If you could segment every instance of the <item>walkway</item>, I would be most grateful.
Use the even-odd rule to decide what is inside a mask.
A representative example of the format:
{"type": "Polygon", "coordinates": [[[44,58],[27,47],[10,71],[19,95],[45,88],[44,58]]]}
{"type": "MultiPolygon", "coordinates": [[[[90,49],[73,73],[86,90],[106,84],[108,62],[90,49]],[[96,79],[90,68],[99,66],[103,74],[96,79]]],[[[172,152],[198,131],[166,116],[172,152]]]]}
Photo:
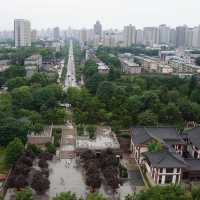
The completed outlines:
{"type": "Polygon", "coordinates": [[[137,192],[141,191],[145,186],[143,181],[142,176],[134,159],[131,155],[132,154],[123,154],[122,164],[127,168],[128,172],[128,179],[130,183],[131,184],[134,191],[137,192]]]}
{"type": "Polygon", "coordinates": [[[62,134],[60,150],[60,159],[71,159],[75,157],[75,145],[76,141],[75,136],[75,130],[73,126],[71,125],[67,126],[69,127],[64,127],[62,130],[62,134]]]}

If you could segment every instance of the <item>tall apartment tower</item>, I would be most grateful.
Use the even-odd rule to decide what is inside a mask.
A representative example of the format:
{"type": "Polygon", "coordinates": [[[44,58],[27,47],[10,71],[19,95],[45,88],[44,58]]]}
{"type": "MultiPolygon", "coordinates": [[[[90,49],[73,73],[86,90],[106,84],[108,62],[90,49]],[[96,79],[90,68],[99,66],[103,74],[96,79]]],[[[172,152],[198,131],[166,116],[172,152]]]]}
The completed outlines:
{"type": "Polygon", "coordinates": [[[187,26],[178,26],[180,27],[176,27],[176,47],[184,47],[185,45],[186,40],[186,36],[187,26]]]}
{"type": "Polygon", "coordinates": [[[169,44],[170,38],[170,28],[168,27],[164,24],[162,25],[160,25],[159,28],[159,44],[169,44]]]}
{"type": "Polygon", "coordinates": [[[133,27],[130,23],[130,25],[124,27],[124,42],[126,47],[132,46],[131,45],[136,43],[136,29],[134,25],[133,27]]]}
{"type": "Polygon", "coordinates": [[[53,39],[56,40],[60,40],[60,28],[59,27],[55,27],[53,30],[53,39]]]}
{"type": "Polygon", "coordinates": [[[144,36],[143,35],[144,39],[144,44],[149,46],[153,46],[154,44],[158,44],[159,42],[159,32],[157,27],[144,27],[144,34],[143,32],[144,36]]]}
{"type": "Polygon", "coordinates": [[[22,19],[15,19],[14,22],[14,33],[15,47],[19,48],[20,47],[27,47],[31,46],[31,26],[30,21],[22,19]]]}
{"type": "Polygon", "coordinates": [[[102,26],[100,22],[101,21],[97,21],[94,25],[94,34],[97,35],[101,36],[102,34],[102,26]]]}

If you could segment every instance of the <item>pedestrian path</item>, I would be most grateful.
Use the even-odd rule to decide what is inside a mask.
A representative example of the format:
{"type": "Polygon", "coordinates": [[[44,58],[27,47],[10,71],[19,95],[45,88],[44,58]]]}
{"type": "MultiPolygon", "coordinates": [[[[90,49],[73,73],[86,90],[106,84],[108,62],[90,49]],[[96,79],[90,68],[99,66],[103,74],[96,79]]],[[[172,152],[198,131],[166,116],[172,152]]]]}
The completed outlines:
{"type": "Polygon", "coordinates": [[[67,127],[62,129],[61,145],[60,148],[60,159],[73,159],[75,156],[75,145],[76,141],[75,136],[75,131],[73,126],[71,125],[70,125],[67,127]]]}

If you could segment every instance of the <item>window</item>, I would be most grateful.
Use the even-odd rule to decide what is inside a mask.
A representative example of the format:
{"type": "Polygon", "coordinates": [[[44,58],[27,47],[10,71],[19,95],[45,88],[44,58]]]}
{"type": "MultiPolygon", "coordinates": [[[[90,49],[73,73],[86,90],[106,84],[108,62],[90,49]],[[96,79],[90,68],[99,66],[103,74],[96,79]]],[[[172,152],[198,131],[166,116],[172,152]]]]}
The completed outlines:
{"type": "Polygon", "coordinates": [[[166,168],[166,173],[173,173],[174,172],[174,168],[166,168]]]}

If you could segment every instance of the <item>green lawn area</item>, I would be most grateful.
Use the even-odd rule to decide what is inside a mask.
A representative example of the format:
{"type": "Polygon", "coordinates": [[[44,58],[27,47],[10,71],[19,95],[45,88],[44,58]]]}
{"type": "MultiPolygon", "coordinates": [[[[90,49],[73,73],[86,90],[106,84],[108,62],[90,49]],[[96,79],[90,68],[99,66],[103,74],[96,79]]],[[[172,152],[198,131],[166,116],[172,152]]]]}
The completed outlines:
{"type": "Polygon", "coordinates": [[[0,174],[6,174],[8,172],[8,168],[5,163],[5,159],[6,149],[5,148],[1,148],[0,146],[0,174]]]}

